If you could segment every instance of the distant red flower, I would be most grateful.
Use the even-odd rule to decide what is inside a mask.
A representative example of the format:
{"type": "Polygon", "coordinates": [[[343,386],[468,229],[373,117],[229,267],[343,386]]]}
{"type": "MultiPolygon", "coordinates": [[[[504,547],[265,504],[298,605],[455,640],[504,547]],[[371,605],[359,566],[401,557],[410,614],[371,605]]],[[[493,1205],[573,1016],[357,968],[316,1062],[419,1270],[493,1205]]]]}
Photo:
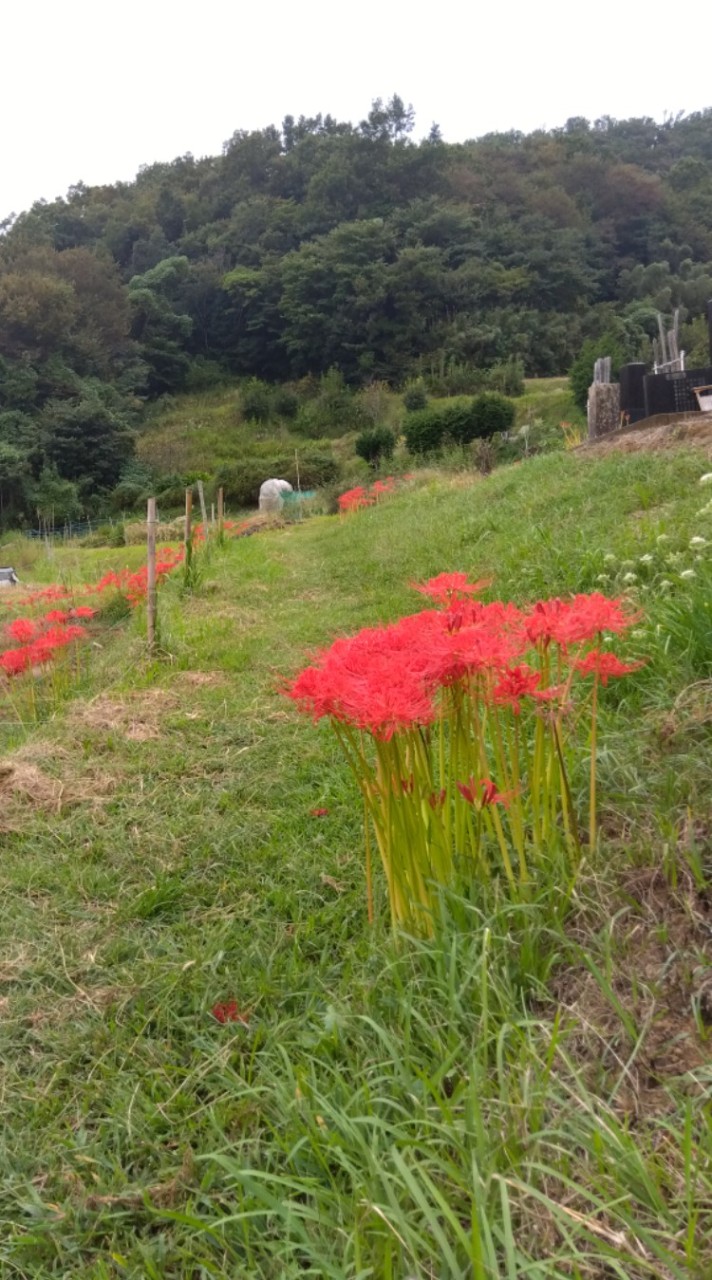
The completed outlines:
{"type": "Polygon", "coordinates": [[[437,793],[433,792],[429,795],[428,800],[429,805],[434,811],[439,808],[442,808],[447,798],[447,793],[445,788],[443,788],[437,793]]]}
{"type": "Polygon", "coordinates": [[[31,619],[25,618],[17,618],[7,625],[5,628],[6,633],[13,639],[23,643],[27,643],[33,640],[37,632],[36,624],[31,619]]]}
{"type": "Polygon", "coordinates": [[[365,488],[360,485],[338,496],[338,504],[340,512],[353,511],[372,504],[373,500],[368,494],[365,488]]]}
{"type": "Polygon", "coordinates": [[[629,663],[622,662],[615,654],[601,650],[593,649],[585,657],[575,663],[576,669],[585,675],[596,675],[604,686],[608,684],[608,679],[621,677],[642,667],[644,663],[640,661],[629,663]]]}
{"type": "Polygon", "coordinates": [[[314,818],[319,818],[324,817],[329,815],[329,809],[325,807],[321,807],[319,808],[315,808],[310,811],[310,816],[314,818]]]}
{"type": "Polygon", "coordinates": [[[80,619],[88,619],[94,617],[97,611],[97,610],[89,606],[77,606],[71,610],[69,616],[80,619]]]}
{"type": "Polygon", "coordinates": [[[68,612],[63,610],[54,609],[49,611],[44,617],[44,622],[51,624],[62,623],[66,622],[69,616],[68,612]]]}
{"type": "Polygon", "coordinates": [[[468,582],[467,575],[463,572],[440,573],[422,584],[415,583],[411,584],[416,591],[429,597],[439,603],[448,604],[454,599],[458,599],[476,594],[489,585],[491,580],[483,579],[473,583],[468,582]]]}
{"type": "Polygon", "coordinates": [[[228,1022],[238,1022],[246,1026],[248,1025],[248,1020],[244,1013],[240,1011],[237,1002],[233,999],[228,1001],[215,1004],[212,1009],[212,1015],[219,1023],[224,1024],[228,1022]]]}
{"type": "Polygon", "coordinates": [[[32,651],[30,646],[25,646],[8,650],[0,654],[0,666],[8,676],[18,675],[27,670],[29,666],[33,665],[32,658],[32,651]]]}

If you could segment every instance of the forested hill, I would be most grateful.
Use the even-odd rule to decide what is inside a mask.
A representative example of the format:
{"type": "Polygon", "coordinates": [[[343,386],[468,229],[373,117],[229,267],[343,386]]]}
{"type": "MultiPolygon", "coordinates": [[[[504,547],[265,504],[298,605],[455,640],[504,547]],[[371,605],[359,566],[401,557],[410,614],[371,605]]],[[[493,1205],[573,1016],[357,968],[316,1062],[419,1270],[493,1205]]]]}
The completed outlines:
{"type": "Polygon", "coordinates": [[[487,365],[519,356],[529,374],[563,373],[586,339],[613,333],[623,354],[636,354],[653,325],[656,308],[685,307],[687,347],[703,347],[701,315],[712,290],[712,110],[662,122],[570,119],[561,130],[495,135],[455,145],[443,141],[436,125],[421,142],[413,141],[413,112],[396,96],[355,125],[327,116],[286,118],[281,127],[233,134],[218,157],[184,157],[142,169],[133,183],[71,188],[65,199],[40,203],[4,224],[0,242],[0,464],[5,505],[27,503],[28,485],[52,474],[94,493],[114,485],[132,451],[132,430],[145,398],[210,383],[222,372],[284,382],[335,367],[353,384],[381,378],[399,384],[420,370],[487,365]]]}

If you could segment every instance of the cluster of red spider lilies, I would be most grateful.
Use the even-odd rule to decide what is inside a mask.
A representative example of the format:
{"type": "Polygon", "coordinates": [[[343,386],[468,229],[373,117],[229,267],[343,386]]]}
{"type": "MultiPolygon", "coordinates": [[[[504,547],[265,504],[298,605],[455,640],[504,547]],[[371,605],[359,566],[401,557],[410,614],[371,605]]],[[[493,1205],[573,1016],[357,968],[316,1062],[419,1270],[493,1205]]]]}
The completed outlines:
{"type": "Polygon", "coordinates": [[[595,593],[567,599],[541,600],[526,610],[501,601],[486,603],[473,598],[489,583],[468,581],[465,573],[449,573],[415,587],[436,605],[389,625],[365,629],[351,637],[339,638],[291,682],[286,691],[304,713],[330,722],[365,799],[368,912],[373,916],[369,840],[373,828],[385,872],[393,924],[430,933],[437,886],[497,880],[514,896],[527,896],[539,868],[559,857],[567,877],[574,875],[581,858],[582,834],[572,795],[571,778],[577,756],[590,754],[588,839],[592,852],[596,842],[596,736],[599,685],[634,671],[640,664],[621,661],[605,644],[638,620],[625,601],[595,593]]]}
{"type": "MultiPolygon", "coordinates": [[[[341,494],[337,500],[340,514],[346,514],[375,504],[385,497],[393,494],[399,481],[394,476],[389,476],[382,480],[378,479],[369,487],[359,486],[355,487],[341,494]]],[[[403,480],[410,480],[411,476],[403,476],[403,480]]]]}
{"type": "MultiPolygon", "coordinates": [[[[0,655],[0,671],[9,677],[18,676],[29,670],[35,672],[43,670],[60,656],[87,638],[87,625],[97,614],[101,597],[110,592],[120,592],[133,607],[145,598],[147,589],[147,571],[145,566],[135,572],[125,569],[107,572],[99,581],[70,589],[60,585],[52,585],[20,594],[6,592],[2,600],[8,607],[21,612],[2,628],[6,640],[11,642],[0,655]],[[43,614],[37,607],[48,604],[56,605],[43,614]],[[78,598],[94,600],[93,604],[76,604],[78,598]]],[[[157,564],[157,579],[165,578],[184,558],[183,549],[164,548],[157,564]]]]}

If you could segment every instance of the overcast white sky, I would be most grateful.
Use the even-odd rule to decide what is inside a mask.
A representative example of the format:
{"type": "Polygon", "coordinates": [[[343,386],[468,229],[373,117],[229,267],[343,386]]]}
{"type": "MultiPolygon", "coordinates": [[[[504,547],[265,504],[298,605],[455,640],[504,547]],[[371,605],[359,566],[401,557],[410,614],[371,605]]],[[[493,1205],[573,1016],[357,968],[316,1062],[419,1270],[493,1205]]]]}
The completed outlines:
{"type": "Polygon", "coordinates": [[[667,112],[695,111],[712,104],[712,92],[695,50],[704,47],[703,28],[712,36],[712,9],[705,0],[681,13],[681,28],[671,33],[669,0],[649,0],[645,6],[626,0],[598,0],[597,5],[575,5],[569,0],[416,0],[411,4],[366,0],[348,6],[325,0],[207,0],[124,0],[110,5],[94,0],[0,0],[2,28],[0,218],[28,207],[36,199],[62,195],[79,180],[92,184],[132,178],[140,165],[185,154],[216,154],[235,129],[279,125],[286,113],[312,115],[320,111],[358,122],[367,112],[373,98],[398,93],[417,110],[415,137],[422,137],[436,119],[447,141],[458,141],[491,131],[559,126],[570,116],[661,117],[667,112]],[[685,56],[681,56],[684,28],[689,17],[691,37],[685,56]]]}

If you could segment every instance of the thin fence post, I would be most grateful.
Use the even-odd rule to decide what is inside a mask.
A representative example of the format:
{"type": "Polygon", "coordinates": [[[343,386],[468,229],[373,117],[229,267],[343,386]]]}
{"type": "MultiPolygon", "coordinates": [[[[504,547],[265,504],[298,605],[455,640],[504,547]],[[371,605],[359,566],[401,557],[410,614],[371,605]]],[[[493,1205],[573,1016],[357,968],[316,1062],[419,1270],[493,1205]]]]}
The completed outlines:
{"type": "Polygon", "coordinates": [[[204,534],[207,534],[208,530],[207,514],[206,507],[203,484],[202,480],[197,480],[197,486],[201,512],[201,516],[204,534]]]}
{"type": "Polygon", "coordinates": [[[156,498],[148,498],[147,511],[147,641],[149,655],[153,655],[156,645],[157,598],[156,571],[156,529],[157,525],[156,498]]]}
{"type": "Polygon", "coordinates": [[[222,541],[223,535],[224,513],[224,490],[222,486],[218,488],[217,495],[217,507],[218,537],[221,542],[222,541]]]}
{"type": "Polygon", "coordinates": [[[185,517],[184,540],[186,552],[191,540],[192,518],[192,511],[193,493],[192,488],[186,488],[185,495],[185,517]]]}

